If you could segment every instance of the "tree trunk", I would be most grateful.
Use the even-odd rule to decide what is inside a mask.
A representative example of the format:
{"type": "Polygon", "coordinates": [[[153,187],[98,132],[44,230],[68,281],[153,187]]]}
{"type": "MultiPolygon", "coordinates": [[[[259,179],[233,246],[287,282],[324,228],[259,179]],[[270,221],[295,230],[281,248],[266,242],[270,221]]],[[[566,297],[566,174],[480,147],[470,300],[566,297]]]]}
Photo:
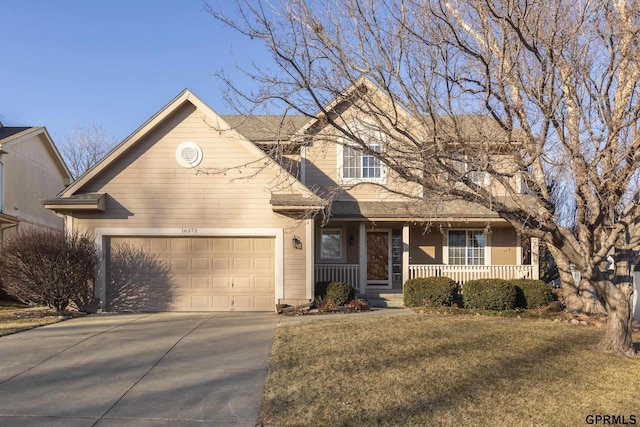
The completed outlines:
{"type": "Polygon", "coordinates": [[[567,311],[571,313],[575,313],[582,312],[583,308],[583,302],[578,292],[578,288],[574,280],[570,264],[564,255],[557,249],[551,245],[548,244],[547,246],[558,268],[562,290],[562,301],[564,304],[567,311]]]}
{"type": "Polygon", "coordinates": [[[612,281],[608,280],[597,281],[596,286],[604,300],[607,313],[607,323],[604,336],[598,344],[597,348],[606,352],[632,357],[637,356],[632,339],[632,324],[633,320],[632,305],[632,298],[634,290],[632,275],[638,252],[629,250],[618,250],[614,256],[615,266],[615,273],[612,281]]]}
{"type": "Polygon", "coordinates": [[[596,347],[605,352],[618,354],[630,357],[636,357],[636,352],[633,345],[632,336],[632,323],[633,319],[631,309],[631,300],[633,292],[633,283],[628,283],[615,284],[609,281],[604,282],[598,282],[598,287],[601,291],[604,297],[607,313],[607,321],[605,333],[601,340],[596,347]]]}
{"type": "Polygon", "coordinates": [[[585,279],[581,279],[579,285],[579,296],[582,306],[582,312],[590,314],[598,314],[605,315],[606,311],[599,297],[598,290],[591,282],[585,279]]]}

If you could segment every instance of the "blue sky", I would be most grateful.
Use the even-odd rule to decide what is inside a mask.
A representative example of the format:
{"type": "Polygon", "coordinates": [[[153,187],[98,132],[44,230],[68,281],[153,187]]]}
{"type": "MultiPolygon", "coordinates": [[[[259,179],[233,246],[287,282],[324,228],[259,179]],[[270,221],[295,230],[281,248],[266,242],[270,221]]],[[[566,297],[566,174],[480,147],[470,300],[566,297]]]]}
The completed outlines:
{"type": "MultiPolygon", "coordinates": [[[[204,9],[200,0],[1,0],[0,51],[0,120],[6,126],[46,126],[55,141],[61,141],[66,131],[76,126],[100,125],[120,141],[142,124],[183,89],[189,88],[218,113],[232,112],[223,102],[221,91],[212,73],[222,70],[229,74],[238,74],[234,65],[247,66],[251,60],[265,61],[269,58],[258,41],[247,40],[215,20],[204,9]]],[[[229,0],[212,0],[210,4],[228,6],[229,0]]]]}

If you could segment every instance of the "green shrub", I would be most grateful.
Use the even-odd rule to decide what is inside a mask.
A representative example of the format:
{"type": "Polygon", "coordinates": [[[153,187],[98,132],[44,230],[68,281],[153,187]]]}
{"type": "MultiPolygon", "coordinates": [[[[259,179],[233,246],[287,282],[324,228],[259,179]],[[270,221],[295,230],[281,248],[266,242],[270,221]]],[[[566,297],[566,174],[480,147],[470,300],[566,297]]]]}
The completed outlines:
{"type": "Polygon", "coordinates": [[[514,308],[517,296],[516,286],[509,282],[501,279],[480,279],[466,282],[464,285],[463,298],[465,308],[470,308],[490,310],[506,310],[514,308]]]}
{"type": "Polygon", "coordinates": [[[410,279],[405,282],[403,290],[405,307],[413,307],[425,305],[430,305],[451,306],[458,291],[458,286],[455,281],[447,277],[430,277],[426,278],[420,278],[410,279]]]}
{"type": "Polygon", "coordinates": [[[516,302],[516,307],[527,308],[534,308],[548,305],[553,299],[552,288],[541,280],[523,279],[517,279],[510,281],[516,288],[518,294],[516,302]]]}
{"type": "Polygon", "coordinates": [[[331,281],[321,281],[315,283],[314,293],[314,297],[324,297],[326,296],[327,288],[331,281]]]}
{"type": "Polygon", "coordinates": [[[340,306],[345,305],[355,298],[355,290],[350,284],[342,282],[332,282],[327,285],[326,292],[326,297],[334,302],[336,305],[340,306]]]}

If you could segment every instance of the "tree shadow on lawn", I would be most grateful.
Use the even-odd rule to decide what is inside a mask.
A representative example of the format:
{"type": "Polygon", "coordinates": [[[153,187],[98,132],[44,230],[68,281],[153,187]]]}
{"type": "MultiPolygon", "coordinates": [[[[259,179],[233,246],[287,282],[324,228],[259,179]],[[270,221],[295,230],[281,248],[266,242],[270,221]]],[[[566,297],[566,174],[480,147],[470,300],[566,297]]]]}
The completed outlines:
{"type": "MultiPolygon", "coordinates": [[[[331,420],[341,425],[419,425],[430,420],[430,425],[457,425],[463,421],[456,420],[457,412],[487,414],[487,419],[474,420],[481,424],[501,419],[497,412],[511,414],[526,414],[528,408],[522,404],[522,397],[528,393],[523,387],[537,392],[551,389],[558,375],[576,375],[566,363],[578,349],[584,349],[587,355],[592,354],[585,349],[591,337],[578,332],[569,334],[561,340],[541,338],[532,345],[510,349],[508,340],[501,331],[484,331],[479,326],[472,339],[457,340],[454,336],[447,340],[448,331],[443,330],[433,337],[434,346],[407,352],[404,357],[390,352],[381,352],[381,357],[374,360],[372,366],[363,366],[344,381],[358,383],[359,375],[376,376],[383,369],[398,371],[416,365],[416,359],[445,365],[448,359],[463,355],[455,362],[459,368],[451,377],[430,378],[428,373],[422,378],[414,378],[392,390],[377,389],[371,392],[380,403],[372,406],[365,391],[351,399],[347,397],[348,402],[333,402],[330,393],[324,397],[326,405],[321,411],[326,411],[326,406],[335,408],[352,406],[331,420]],[[488,343],[492,343],[500,349],[484,358],[483,352],[488,343]],[[477,404],[483,405],[489,401],[497,402],[493,408],[468,409],[477,404]],[[510,396],[512,386],[518,396],[510,396]],[[425,393],[411,389],[412,384],[421,390],[425,393]],[[551,365],[555,368],[549,373],[551,365]],[[357,409],[362,404],[362,410],[357,409]]],[[[535,402],[534,419],[521,420],[526,424],[551,422],[553,414],[541,414],[539,410],[545,406],[536,400],[537,396],[531,396],[531,400],[535,402]]],[[[582,413],[576,407],[575,421],[583,421],[588,412],[582,413]]],[[[593,386],[589,378],[576,378],[573,382],[584,380],[586,386],[593,386]]],[[[384,348],[382,340],[372,347],[384,348]]],[[[322,416],[318,413],[318,419],[323,422],[322,416]]],[[[398,340],[398,346],[402,346],[402,341],[398,340]]],[[[372,388],[368,382],[365,387],[372,388]]]]}
{"type": "MultiPolygon", "coordinates": [[[[402,420],[400,424],[411,424],[411,420],[424,420],[427,413],[436,421],[439,415],[443,415],[446,419],[455,418],[458,408],[462,411],[468,411],[470,407],[475,406],[478,397],[486,403],[487,399],[499,401],[508,406],[501,406],[496,402],[497,407],[484,409],[480,408],[471,411],[482,414],[484,410],[494,412],[486,412],[486,420],[478,419],[474,421],[480,424],[501,418],[500,414],[495,413],[497,408],[502,414],[527,413],[527,407],[517,408],[516,396],[512,396],[505,390],[515,383],[521,383],[533,389],[548,387],[554,383],[554,376],[544,375],[545,366],[555,363],[560,365],[568,353],[575,352],[577,344],[573,339],[560,342],[549,342],[535,347],[525,352],[504,353],[479,362],[473,368],[451,378],[447,384],[432,384],[437,388],[423,399],[419,398],[404,402],[393,402],[390,406],[360,414],[356,417],[344,420],[345,425],[398,425],[398,414],[402,420]],[[511,396],[514,400],[508,401],[511,396]]],[[[466,351],[474,342],[450,343],[437,349],[446,355],[466,351]]],[[[525,424],[552,421],[553,413],[545,414],[536,413],[529,415],[543,418],[520,420],[525,424]]],[[[481,347],[486,340],[500,342],[500,334],[485,334],[479,333],[475,340],[481,347]]],[[[575,410],[576,421],[582,421],[586,415],[575,410]]],[[[408,358],[396,364],[410,364],[413,358],[408,358]]],[[[536,411],[540,411],[540,405],[536,404],[536,411]]],[[[444,425],[450,423],[443,420],[444,425]]]]}

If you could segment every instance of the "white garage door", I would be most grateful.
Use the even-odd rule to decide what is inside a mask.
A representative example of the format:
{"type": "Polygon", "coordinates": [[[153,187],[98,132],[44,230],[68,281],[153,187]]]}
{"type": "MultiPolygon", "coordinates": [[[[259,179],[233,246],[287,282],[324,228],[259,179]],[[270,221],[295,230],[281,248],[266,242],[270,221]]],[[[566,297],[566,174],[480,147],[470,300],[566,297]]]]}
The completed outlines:
{"type": "Polygon", "coordinates": [[[271,311],[275,308],[274,237],[111,237],[107,267],[107,310],[112,311],[271,311]]]}

